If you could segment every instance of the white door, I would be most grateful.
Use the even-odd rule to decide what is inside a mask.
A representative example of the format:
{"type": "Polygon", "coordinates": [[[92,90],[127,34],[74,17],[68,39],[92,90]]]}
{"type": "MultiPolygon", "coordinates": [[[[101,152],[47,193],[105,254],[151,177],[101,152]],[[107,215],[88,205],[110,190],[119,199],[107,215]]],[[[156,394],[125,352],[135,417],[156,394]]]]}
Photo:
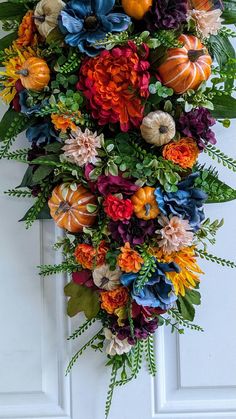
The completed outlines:
{"type": "MultiPolygon", "coordinates": [[[[63,296],[63,287],[65,279],[61,277],[43,279],[38,276],[36,267],[41,263],[57,263],[59,258],[50,247],[59,233],[52,222],[37,223],[27,232],[23,224],[16,221],[23,215],[30,203],[4,195],[4,191],[20,183],[25,167],[14,162],[0,161],[0,168],[0,361],[0,419],[34,419],[38,418],[51,419],[103,419],[106,392],[109,380],[109,368],[104,366],[106,359],[104,355],[89,351],[79,360],[70,377],[65,377],[64,373],[69,358],[84,340],[75,341],[71,347],[66,339],[70,331],[77,327],[80,321],[80,317],[73,319],[73,324],[69,326],[65,313],[65,300],[63,296]]],[[[188,331],[182,336],[171,335],[169,330],[161,328],[156,337],[156,348],[158,371],[156,379],[151,379],[144,368],[138,379],[125,387],[118,388],[114,396],[110,419],[215,419],[236,418],[236,275],[234,270],[201,261],[201,265],[207,274],[201,278],[202,305],[198,310],[196,321],[205,329],[205,333],[200,333],[188,331]]],[[[218,234],[218,241],[212,252],[228,259],[236,260],[236,202],[207,206],[207,214],[211,219],[225,217],[225,225],[218,234]]],[[[236,158],[235,123],[228,130],[218,127],[219,147],[236,158]]],[[[220,177],[236,188],[236,175],[220,167],[220,177]]],[[[17,142],[17,147],[27,146],[25,138],[21,137],[17,142]]]]}

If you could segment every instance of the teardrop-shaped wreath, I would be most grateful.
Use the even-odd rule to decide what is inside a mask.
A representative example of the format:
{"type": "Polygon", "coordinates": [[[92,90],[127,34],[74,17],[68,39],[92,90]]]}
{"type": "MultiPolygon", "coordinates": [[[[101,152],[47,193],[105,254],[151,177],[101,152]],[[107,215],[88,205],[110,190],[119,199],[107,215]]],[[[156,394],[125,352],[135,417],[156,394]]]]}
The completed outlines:
{"type": "Polygon", "coordinates": [[[112,373],[106,406],[107,418],[114,388],[136,378],[141,366],[142,355],[146,352],[150,374],[156,374],[152,334],[163,323],[182,334],[185,327],[201,331],[201,327],[194,324],[195,306],[200,304],[199,286],[201,271],[197,261],[198,257],[235,268],[235,263],[207,253],[207,242],[214,243],[216,233],[224,221],[204,219],[204,203],[224,202],[236,199],[236,191],[220,180],[215,169],[199,164],[198,157],[203,152],[235,172],[236,162],[215,147],[216,139],[212,127],[217,121],[227,128],[236,116],[236,100],[233,95],[236,61],[230,38],[236,35],[227,25],[236,22],[235,1],[227,0],[224,5],[219,1],[177,0],[120,1],[110,0],[9,0],[0,4],[0,18],[7,33],[1,41],[0,57],[3,69],[0,74],[0,97],[9,106],[0,123],[0,157],[21,162],[28,165],[20,187],[7,191],[8,195],[23,198],[35,197],[35,202],[23,218],[28,229],[36,219],[53,218],[56,224],[65,231],[64,236],[54,247],[65,255],[62,265],[41,266],[40,275],[66,272],[71,278],[64,291],[68,299],[68,316],[84,313],[87,321],[69,337],[76,339],[96,321],[101,327],[73,357],[66,372],[89,346],[98,351],[105,348],[112,373]],[[30,147],[13,151],[11,147],[18,134],[24,131],[30,147]]]}

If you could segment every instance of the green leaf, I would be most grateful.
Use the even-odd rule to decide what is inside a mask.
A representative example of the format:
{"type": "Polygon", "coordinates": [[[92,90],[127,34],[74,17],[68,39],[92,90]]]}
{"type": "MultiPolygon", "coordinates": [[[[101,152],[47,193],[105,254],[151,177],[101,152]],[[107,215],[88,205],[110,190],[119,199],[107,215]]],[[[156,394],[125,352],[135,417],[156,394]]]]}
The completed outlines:
{"type": "MultiPolygon", "coordinates": [[[[37,215],[36,220],[45,220],[53,218],[51,217],[49,208],[47,204],[45,204],[45,205],[40,211],[37,215]]],[[[34,207],[33,205],[26,213],[23,218],[18,221],[21,222],[22,222],[27,220],[29,215],[34,207]]]]}
{"type": "Polygon", "coordinates": [[[205,202],[209,204],[214,203],[221,203],[231,201],[236,199],[236,190],[232,188],[220,180],[218,178],[217,174],[213,174],[206,169],[199,172],[200,176],[197,181],[196,186],[199,187],[207,193],[208,197],[207,202],[205,202]]]}
{"type": "Polygon", "coordinates": [[[35,159],[30,163],[35,164],[43,164],[44,160],[48,162],[48,161],[57,162],[58,162],[58,156],[56,155],[44,155],[46,156],[41,156],[38,158],[35,159]]]}
{"type": "Polygon", "coordinates": [[[186,289],[186,293],[185,298],[191,303],[195,305],[200,305],[201,303],[201,295],[198,291],[190,289],[186,289]]]}
{"type": "Polygon", "coordinates": [[[76,284],[72,282],[65,287],[65,293],[68,297],[68,293],[71,298],[69,299],[67,307],[67,313],[71,318],[80,312],[84,312],[85,316],[89,320],[95,317],[98,313],[100,309],[99,294],[91,289],[81,285],[76,284]]]}
{"type": "Polygon", "coordinates": [[[224,119],[222,118],[231,119],[236,118],[236,99],[228,95],[223,94],[221,95],[215,95],[212,100],[212,102],[214,106],[214,110],[212,111],[211,112],[213,116],[217,119],[224,119]]]}
{"type": "Polygon", "coordinates": [[[46,39],[46,43],[49,44],[53,43],[58,42],[58,43],[63,42],[64,38],[63,34],[60,31],[57,27],[51,31],[50,32],[46,39]]]}
{"type": "Polygon", "coordinates": [[[195,310],[193,306],[185,297],[179,296],[178,300],[177,301],[178,308],[180,312],[184,319],[191,321],[193,321],[195,316],[195,310]]]}
{"type": "Polygon", "coordinates": [[[56,153],[56,154],[60,152],[62,147],[63,147],[63,144],[57,141],[56,141],[52,143],[47,145],[48,146],[45,146],[46,151],[50,153],[50,152],[55,153],[56,153]]]}
{"type": "Polygon", "coordinates": [[[52,167],[48,166],[44,166],[42,165],[37,168],[33,174],[33,179],[32,179],[35,184],[39,183],[52,173],[53,169],[54,170],[52,167]]]}
{"type": "Polygon", "coordinates": [[[18,32],[13,32],[6,35],[6,36],[0,39],[0,50],[4,50],[4,49],[9,47],[13,42],[13,41],[17,39],[18,35],[18,32]]]}
{"type": "Polygon", "coordinates": [[[234,48],[227,37],[225,35],[221,34],[216,34],[218,35],[211,35],[209,39],[210,49],[219,65],[222,69],[229,59],[230,58],[235,58],[235,52],[234,48]]]}
{"type": "Polygon", "coordinates": [[[21,183],[18,187],[18,188],[27,187],[33,186],[34,182],[33,184],[33,167],[31,166],[29,166],[26,171],[23,178],[21,183]]]}
{"type": "Polygon", "coordinates": [[[19,17],[24,15],[26,11],[24,4],[12,4],[8,2],[3,2],[5,3],[1,3],[0,12],[0,20],[4,19],[13,20],[19,17]]]}

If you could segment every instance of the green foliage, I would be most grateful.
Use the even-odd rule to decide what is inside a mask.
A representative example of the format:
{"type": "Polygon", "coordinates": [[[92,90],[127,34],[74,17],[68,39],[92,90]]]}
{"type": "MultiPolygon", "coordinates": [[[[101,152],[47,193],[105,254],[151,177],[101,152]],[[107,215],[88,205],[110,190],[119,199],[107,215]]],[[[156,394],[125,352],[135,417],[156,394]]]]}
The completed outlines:
{"type": "Polygon", "coordinates": [[[8,1],[6,2],[1,3],[0,12],[0,20],[6,20],[4,19],[13,20],[17,18],[22,17],[23,17],[27,10],[24,6],[24,3],[18,4],[16,3],[14,4],[8,1]]]}
{"type": "Polygon", "coordinates": [[[75,263],[74,265],[73,262],[69,260],[70,261],[65,261],[60,264],[54,265],[43,265],[39,266],[40,271],[39,274],[39,275],[44,276],[48,276],[57,274],[62,273],[71,273],[75,271],[78,267],[75,263]]]}
{"type": "Polygon", "coordinates": [[[206,192],[208,196],[207,203],[220,203],[230,201],[236,199],[236,190],[232,188],[220,180],[218,179],[218,175],[216,171],[209,168],[204,168],[204,167],[198,171],[200,175],[196,180],[195,185],[196,187],[200,188],[206,192]]]}
{"type": "Polygon", "coordinates": [[[147,339],[144,342],[144,348],[149,371],[150,375],[155,376],[157,372],[156,365],[155,355],[154,348],[154,342],[153,335],[149,335],[147,339]]]}
{"type": "Polygon", "coordinates": [[[216,60],[221,68],[223,68],[227,63],[230,58],[235,58],[235,51],[226,34],[224,33],[219,33],[216,35],[211,35],[208,41],[208,47],[213,56],[216,60]]]}
{"type": "Polygon", "coordinates": [[[195,290],[186,289],[186,293],[184,297],[180,295],[178,297],[177,303],[178,309],[181,314],[185,320],[193,321],[195,316],[195,310],[194,305],[200,305],[201,301],[201,296],[199,292],[195,290]]]}
{"type": "Polygon", "coordinates": [[[6,48],[7,48],[12,45],[13,41],[17,38],[18,34],[17,31],[15,31],[8,34],[2,38],[0,40],[0,51],[2,51],[6,48]]]}
{"type": "Polygon", "coordinates": [[[99,338],[103,330],[104,329],[100,329],[99,332],[98,332],[78,351],[76,353],[72,358],[70,361],[66,370],[66,374],[67,376],[70,372],[73,366],[81,355],[90,347],[92,346],[95,341],[99,338]]]}
{"type": "Polygon", "coordinates": [[[35,220],[43,218],[41,214],[41,217],[40,214],[44,208],[47,203],[47,202],[52,186],[46,184],[39,193],[37,198],[33,206],[29,209],[25,215],[20,221],[25,221],[27,229],[32,226],[35,220]]]}
{"type": "Polygon", "coordinates": [[[4,115],[0,123],[0,140],[3,144],[0,150],[0,158],[3,158],[9,150],[11,146],[15,139],[15,137],[26,129],[32,124],[32,120],[29,120],[29,118],[23,114],[15,112],[13,109],[9,109],[4,115]]]}
{"type": "Polygon", "coordinates": [[[214,105],[214,110],[212,111],[212,115],[217,119],[228,118],[226,119],[231,119],[236,118],[236,99],[233,97],[223,93],[219,92],[212,98],[213,107],[214,105]]]}
{"type": "Polygon", "coordinates": [[[8,159],[9,160],[14,160],[19,162],[26,163],[29,161],[27,160],[28,154],[28,149],[18,149],[18,150],[11,152],[5,153],[4,158],[8,159]]]}
{"type": "Polygon", "coordinates": [[[99,294],[91,289],[85,286],[79,285],[72,281],[64,287],[65,294],[69,299],[67,307],[67,313],[71,318],[80,312],[84,312],[84,313],[88,320],[92,319],[92,318],[96,317],[100,309],[99,294]]]}
{"type": "Polygon", "coordinates": [[[174,333],[176,331],[180,334],[184,334],[184,329],[179,327],[179,325],[178,321],[177,321],[173,323],[171,319],[169,317],[165,317],[161,315],[158,315],[158,326],[163,326],[163,325],[167,326],[171,326],[171,333],[174,333]]]}
{"type": "Polygon", "coordinates": [[[134,379],[136,379],[141,369],[142,365],[142,361],[144,349],[144,345],[143,341],[138,340],[133,348],[130,353],[129,356],[131,364],[130,366],[131,368],[131,375],[127,377],[122,377],[122,379],[117,381],[116,381],[115,385],[118,386],[122,386],[126,384],[134,379]]]}
{"type": "Polygon", "coordinates": [[[88,320],[83,324],[68,337],[67,340],[74,340],[80,336],[86,331],[87,331],[92,324],[95,323],[96,319],[95,318],[91,318],[93,319],[88,320]]]}
{"type": "Polygon", "coordinates": [[[212,222],[208,217],[201,225],[200,231],[199,229],[197,233],[196,232],[197,241],[203,244],[204,248],[205,251],[207,246],[205,242],[207,241],[211,244],[214,245],[216,241],[215,237],[218,230],[218,229],[222,227],[224,223],[224,219],[219,220],[215,220],[212,222]]]}
{"type": "Polygon", "coordinates": [[[204,152],[208,154],[213,160],[216,160],[224,166],[231,170],[235,172],[236,170],[236,160],[228,156],[220,150],[218,149],[214,146],[210,144],[208,144],[204,150],[204,152]]]}
{"type": "Polygon", "coordinates": [[[155,48],[161,45],[167,48],[181,48],[183,45],[178,39],[179,34],[176,31],[172,30],[166,30],[162,29],[155,32],[152,34],[152,38],[158,40],[158,44],[155,45],[155,48]]]}
{"type": "Polygon", "coordinates": [[[224,267],[236,268],[236,263],[232,261],[224,259],[206,252],[205,250],[197,249],[195,251],[197,256],[198,256],[202,259],[216,263],[224,267]]]}
{"type": "Polygon", "coordinates": [[[138,273],[137,279],[135,282],[135,291],[138,293],[142,290],[146,283],[149,281],[156,269],[156,259],[145,251],[141,249],[140,253],[144,260],[144,262],[139,272],[138,273]]]}
{"type": "Polygon", "coordinates": [[[10,189],[10,190],[3,192],[6,194],[13,197],[22,198],[32,198],[32,194],[31,191],[16,189],[10,189]]]}
{"type": "Polygon", "coordinates": [[[67,60],[61,65],[57,68],[57,70],[59,73],[67,75],[73,72],[75,72],[79,69],[81,61],[79,56],[77,52],[73,51],[73,52],[67,60]]]}
{"type": "Polygon", "coordinates": [[[112,367],[110,382],[107,394],[107,397],[105,407],[105,419],[107,419],[108,418],[112,402],[113,395],[116,384],[117,371],[117,367],[115,363],[114,363],[112,367]]]}
{"type": "Polygon", "coordinates": [[[199,326],[190,322],[183,317],[180,312],[176,309],[173,308],[168,311],[168,313],[173,319],[177,321],[179,325],[192,330],[199,331],[203,332],[204,330],[199,326]]]}
{"type": "Polygon", "coordinates": [[[32,178],[33,182],[33,183],[38,184],[45,180],[53,171],[54,170],[53,167],[41,165],[41,166],[38,167],[33,174],[32,178]]]}
{"type": "Polygon", "coordinates": [[[225,0],[224,3],[224,8],[222,16],[224,20],[223,21],[224,24],[235,24],[236,22],[236,1],[234,0],[225,0]]]}

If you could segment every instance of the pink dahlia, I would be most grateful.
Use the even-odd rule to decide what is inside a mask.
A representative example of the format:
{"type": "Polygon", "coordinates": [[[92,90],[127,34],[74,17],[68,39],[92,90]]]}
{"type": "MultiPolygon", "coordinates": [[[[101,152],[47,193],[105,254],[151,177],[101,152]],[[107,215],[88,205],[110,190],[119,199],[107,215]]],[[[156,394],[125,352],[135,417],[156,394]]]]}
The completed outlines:
{"type": "Polygon", "coordinates": [[[92,117],[97,120],[100,125],[119,122],[122,131],[127,131],[133,127],[139,127],[143,119],[144,107],[142,99],[149,97],[149,92],[148,88],[150,77],[148,70],[150,65],[147,60],[149,53],[148,47],[144,44],[143,49],[142,57],[139,56],[137,48],[131,41],[128,46],[115,48],[110,51],[104,51],[98,56],[94,58],[86,58],[83,63],[80,72],[77,88],[83,92],[88,101],[88,106],[92,113],[92,117]]]}
{"type": "Polygon", "coordinates": [[[173,252],[178,251],[184,247],[190,246],[193,241],[193,232],[191,231],[191,227],[188,220],[184,220],[176,216],[172,216],[170,219],[163,215],[158,219],[159,224],[163,227],[156,232],[160,235],[160,240],[158,243],[159,247],[161,247],[164,253],[169,254],[173,252]]]}

